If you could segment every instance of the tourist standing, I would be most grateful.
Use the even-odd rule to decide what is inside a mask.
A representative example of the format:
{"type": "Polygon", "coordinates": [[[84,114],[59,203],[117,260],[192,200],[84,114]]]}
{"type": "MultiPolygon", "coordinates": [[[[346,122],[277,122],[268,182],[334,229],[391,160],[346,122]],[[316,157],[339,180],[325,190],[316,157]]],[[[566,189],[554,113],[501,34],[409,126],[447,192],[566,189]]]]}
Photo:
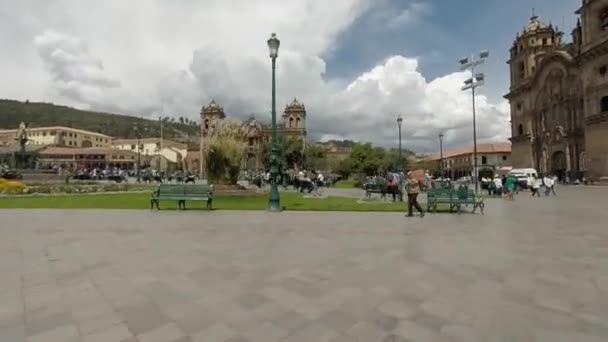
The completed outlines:
{"type": "Polygon", "coordinates": [[[418,202],[417,198],[420,192],[420,184],[419,180],[414,177],[411,171],[407,173],[408,177],[405,185],[408,198],[408,217],[413,217],[413,208],[415,207],[420,213],[420,217],[424,217],[424,212],[418,202]]]}

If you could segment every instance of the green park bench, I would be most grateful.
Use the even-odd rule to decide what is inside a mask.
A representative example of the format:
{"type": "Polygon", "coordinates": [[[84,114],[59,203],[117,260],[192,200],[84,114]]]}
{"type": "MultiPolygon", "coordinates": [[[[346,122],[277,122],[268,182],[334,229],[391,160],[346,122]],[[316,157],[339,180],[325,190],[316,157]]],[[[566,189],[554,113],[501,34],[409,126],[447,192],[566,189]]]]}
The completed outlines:
{"type": "Polygon", "coordinates": [[[387,190],[387,183],[385,179],[383,178],[379,178],[373,183],[368,183],[364,184],[365,196],[367,199],[371,199],[373,193],[381,194],[381,198],[386,198],[387,190]]]}
{"type": "Polygon", "coordinates": [[[213,187],[212,185],[193,185],[171,184],[161,184],[157,190],[152,193],[151,202],[151,209],[155,207],[160,210],[159,203],[161,200],[166,201],[177,201],[179,209],[186,210],[186,201],[207,201],[206,206],[208,210],[212,209],[213,187]]]}
{"type": "Polygon", "coordinates": [[[478,207],[483,215],[483,213],[485,206],[483,197],[476,195],[474,191],[465,186],[461,186],[457,189],[432,189],[427,192],[427,210],[430,212],[436,210],[438,204],[448,204],[450,207],[450,212],[453,212],[455,208],[460,213],[462,206],[473,205],[473,214],[478,207]]]}

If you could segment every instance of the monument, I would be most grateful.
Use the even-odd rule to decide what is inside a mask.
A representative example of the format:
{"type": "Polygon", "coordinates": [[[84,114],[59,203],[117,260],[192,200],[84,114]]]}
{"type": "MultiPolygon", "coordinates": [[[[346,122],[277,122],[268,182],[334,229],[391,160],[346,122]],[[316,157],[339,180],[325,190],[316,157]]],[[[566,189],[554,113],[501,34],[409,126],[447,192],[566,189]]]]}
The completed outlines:
{"type": "Polygon", "coordinates": [[[26,123],[20,122],[17,134],[16,139],[19,144],[19,150],[14,153],[14,164],[16,169],[26,169],[33,168],[33,165],[35,157],[34,154],[27,151],[26,147],[28,140],[26,123]]]}

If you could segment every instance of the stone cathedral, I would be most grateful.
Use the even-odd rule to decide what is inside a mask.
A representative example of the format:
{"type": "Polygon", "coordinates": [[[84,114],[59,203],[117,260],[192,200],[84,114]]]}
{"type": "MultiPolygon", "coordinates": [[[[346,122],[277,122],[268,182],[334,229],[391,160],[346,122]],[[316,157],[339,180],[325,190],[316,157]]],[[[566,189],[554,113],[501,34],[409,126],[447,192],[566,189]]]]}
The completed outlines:
{"type": "Polygon", "coordinates": [[[510,91],[505,97],[510,103],[511,111],[513,168],[532,167],[543,173],[552,173],[562,179],[567,176],[571,179],[584,177],[600,180],[608,175],[608,0],[582,0],[582,6],[575,12],[578,16],[577,24],[572,33],[572,42],[564,43],[563,34],[557,27],[542,22],[534,15],[522,32],[518,33],[511,48],[509,61],[511,82],[510,91]]]}
{"type": "MultiPolygon", "coordinates": [[[[262,124],[252,115],[249,119],[244,122],[246,134],[244,138],[247,142],[247,153],[244,168],[250,171],[256,171],[264,168],[263,162],[262,149],[263,145],[271,141],[272,135],[271,124],[262,124]]],[[[282,115],[277,120],[278,135],[292,139],[301,139],[305,144],[306,134],[306,110],[304,104],[295,99],[286,106],[282,115]]],[[[201,113],[201,129],[202,145],[213,133],[213,131],[220,121],[226,118],[225,110],[213,100],[208,106],[203,106],[201,113]]],[[[205,165],[203,165],[203,170],[205,169],[205,165]]]]}

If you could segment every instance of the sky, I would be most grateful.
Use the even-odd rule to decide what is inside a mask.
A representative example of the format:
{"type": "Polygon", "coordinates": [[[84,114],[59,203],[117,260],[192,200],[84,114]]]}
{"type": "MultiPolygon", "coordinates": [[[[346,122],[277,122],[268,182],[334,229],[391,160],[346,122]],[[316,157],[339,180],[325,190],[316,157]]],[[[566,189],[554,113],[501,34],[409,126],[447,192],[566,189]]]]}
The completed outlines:
{"type": "Polygon", "coordinates": [[[509,106],[502,96],[509,91],[508,52],[515,36],[528,22],[533,10],[542,21],[563,27],[567,38],[576,21],[575,12],[582,0],[331,0],[53,0],[0,0],[0,72],[4,80],[0,85],[0,98],[50,102],[84,109],[153,117],[161,115],[199,119],[201,107],[216,99],[230,117],[245,119],[252,114],[260,121],[269,122],[271,103],[271,63],[266,42],[272,32],[276,32],[281,44],[277,61],[277,107],[280,114],[287,103],[296,98],[307,106],[307,134],[314,139],[351,139],[391,147],[398,146],[397,115],[403,116],[403,146],[425,154],[438,149],[438,134],[443,132],[445,148],[472,144],[472,95],[459,89],[469,75],[459,70],[458,59],[485,49],[490,50],[490,56],[480,70],[486,74],[486,83],[476,96],[478,137],[479,141],[506,141],[510,135],[509,106]]]}

